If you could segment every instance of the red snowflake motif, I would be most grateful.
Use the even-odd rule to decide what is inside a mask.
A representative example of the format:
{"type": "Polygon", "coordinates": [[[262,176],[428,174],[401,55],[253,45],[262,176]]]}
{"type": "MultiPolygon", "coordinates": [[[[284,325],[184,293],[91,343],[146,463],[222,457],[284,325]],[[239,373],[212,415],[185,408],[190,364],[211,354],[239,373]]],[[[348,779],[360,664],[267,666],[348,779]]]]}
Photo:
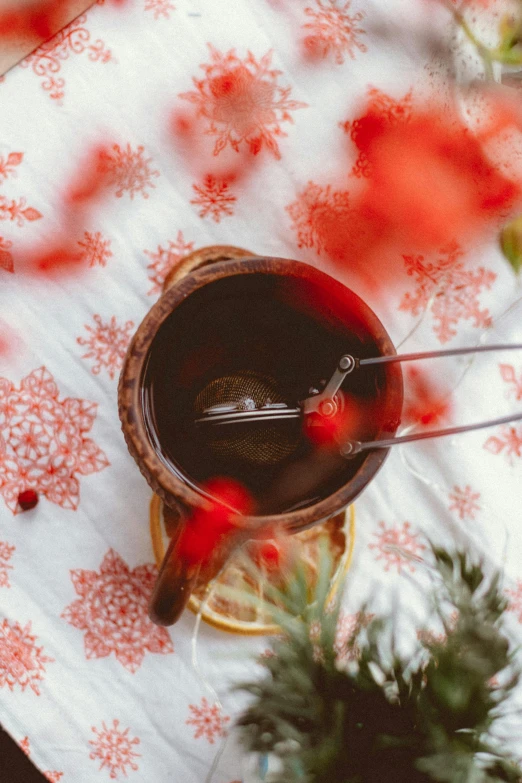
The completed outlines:
{"type": "Polygon", "coordinates": [[[315,643],[319,641],[321,636],[322,630],[321,622],[319,620],[315,620],[310,624],[309,631],[309,637],[311,641],[315,643]]]}
{"type": "Polygon", "coordinates": [[[488,309],[480,309],[478,297],[483,290],[489,290],[496,278],[496,274],[482,267],[474,271],[465,268],[465,264],[461,259],[463,253],[459,246],[454,243],[440,251],[439,257],[435,262],[425,261],[424,256],[403,256],[405,262],[407,274],[415,278],[417,287],[413,294],[405,293],[398,309],[410,312],[415,316],[419,315],[429,304],[432,299],[431,311],[434,321],[433,330],[441,343],[446,343],[457,334],[456,325],[462,320],[471,320],[474,328],[487,328],[493,323],[488,309]]]}
{"type": "MultiPolygon", "coordinates": [[[[26,198],[21,198],[17,200],[11,200],[0,194],[0,220],[6,220],[11,222],[15,222],[17,226],[22,227],[27,221],[31,222],[42,218],[42,214],[33,207],[27,206],[26,198]]],[[[0,185],[10,178],[17,177],[17,168],[23,161],[23,152],[11,152],[6,156],[0,155],[0,185]]],[[[11,252],[12,242],[0,236],[0,268],[10,272],[14,272],[13,258],[11,252]]]]}
{"type": "Polygon", "coordinates": [[[376,560],[385,560],[384,570],[388,571],[395,566],[399,574],[406,565],[411,572],[415,571],[415,562],[422,562],[421,554],[426,548],[418,539],[418,534],[411,532],[410,522],[404,522],[402,528],[394,527],[387,529],[384,522],[380,522],[380,532],[372,534],[377,538],[376,543],[369,544],[369,548],[378,552],[376,560]]]}
{"type": "Polygon", "coordinates": [[[225,737],[227,733],[225,726],[231,719],[227,716],[222,716],[220,708],[217,704],[210,706],[204,696],[201,701],[201,706],[193,705],[188,705],[191,712],[191,717],[186,720],[186,725],[191,725],[195,727],[194,740],[204,736],[210,744],[214,744],[216,737],[225,737]]]}
{"type": "Polygon", "coordinates": [[[106,657],[114,653],[118,661],[132,673],[136,672],[142,664],[146,652],[165,654],[173,653],[174,649],[167,630],[153,624],[148,617],[148,604],[157,574],[157,568],[151,564],[139,566],[132,570],[114,550],[110,549],[102,561],[100,572],[80,569],[71,571],[71,576],[76,592],[81,597],[67,607],[61,617],[78,629],[86,632],[84,640],[85,654],[88,659],[106,657]]]}
{"type": "Polygon", "coordinates": [[[149,278],[154,285],[147,294],[151,295],[161,293],[163,284],[167,275],[181,260],[185,255],[193,250],[194,242],[185,243],[182,231],[179,230],[176,241],[169,241],[167,248],[163,248],[159,245],[156,253],[150,251],[144,250],[144,252],[153,262],[146,267],[149,271],[149,278]]]}
{"type": "Polygon", "coordinates": [[[14,272],[14,266],[13,259],[12,255],[10,251],[12,247],[12,242],[1,237],[0,238],[0,268],[1,268],[9,272],[14,272]]]}
{"type": "Polygon", "coordinates": [[[42,88],[49,93],[50,98],[60,103],[64,97],[65,79],[56,75],[61,71],[62,63],[68,60],[70,56],[88,52],[89,59],[105,63],[113,59],[110,50],[105,49],[104,43],[99,39],[89,45],[91,38],[90,32],[84,27],[87,20],[87,15],[80,15],[53,37],[42,44],[19,64],[23,69],[31,66],[35,75],[43,79],[42,88]]]}
{"type": "MultiPolygon", "coordinates": [[[[412,113],[412,93],[411,89],[401,100],[396,100],[376,88],[369,88],[368,93],[368,101],[372,108],[372,115],[381,120],[391,127],[407,122],[412,113]]],[[[369,161],[364,149],[364,142],[367,132],[366,124],[359,119],[340,123],[340,127],[348,134],[358,149],[358,157],[352,169],[352,174],[357,177],[365,177],[369,176],[371,169],[369,161]]]]}
{"type": "Polygon", "coordinates": [[[81,357],[85,359],[94,359],[95,363],[92,369],[92,374],[99,374],[103,366],[107,369],[110,379],[114,378],[116,372],[121,369],[134,325],[133,321],[127,321],[124,326],[117,326],[115,315],[108,323],[103,323],[101,316],[94,314],[95,327],[84,325],[89,334],[88,338],[78,337],[77,341],[80,345],[87,346],[89,350],[81,357]]]}
{"type": "Polygon", "coordinates": [[[297,234],[298,247],[313,248],[319,256],[324,252],[335,257],[335,250],[330,247],[325,240],[332,234],[329,228],[335,225],[341,225],[348,220],[351,213],[349,197],[349,192],[342,190],[333,190],[330,185],[323,187],[309,181],[304,191],[298,195],[298,200],[285,207],[293,222],[292,228],[297,234]]]}
{"type": "Polygon", "coordinates": [[[308,106],[301,102],[290,100],[291,87],[282,87],[276,83],[282,72],[271,68],[272,49],[258,61],[250,51],[242,61],[231,48],[225,55],[209,44],[211,63],[201,65],[206,77],[202,79],[192,79],[197,90],[179,95],[197,106],[197,115],[209,121],[204,132],[217,137],[214,149],[215,156],[229,144],[235,151],[239,151],[240,144],[245,143],[253,155],[258,154],[265,145],[278,160],[281,156],[276,139],[287,135],[281,128],[282,122],[293,122],[290,112],[308,106]]]}
{"type": "Polygon", "coordinates": [[[12,569],[12,565],[8,562],[15,551],[15,547],[10,545],[6,542],[0,541],[0,587],[10,587],[9,576],[8,571],[12,569]]]}
{"type": "MultiPolygon", "coordinates": [[[[417,637],[423,646],[428,647],[439,647],[446,644],[448,639],[448,635],[445,631],[438,633],[426,628],[423,628],[417,631],[417,637]]],[[[458,623],[459,615],[457,611],[454,611],[446,621],[446,626],[450,632],[454,631],[458,623]]]]}
{"type": "Polygon", "coordinates": [[[89,267],[94,267],[95,265],[106,266],[107,260],[113,256],[111,249],[110,251],[111,240],[103,238],[101,232],[92,233],[85,231],[83,240],[79,240],[78,244],[82,249],[82,260],[88,263],[89,267]]]}
{"type": "Polygon", "coordinates": [[[148,188],[156,188],[151,179],[160,176],[160,171],[151,168],[150,164],[153,158],[144,158],[144,147],[140,145],[134,151],[129,143],[123,149],[117,144],[113,144],[111,153],[103,151],[100,156],[100,173],[105,174],[107,185],[116,187],[115,196],[121,198],[126,191],[130,194],[132,200],[135,193],[140,193],[145,199],[149,197],[148,188]]]}
{"type": "Polygon", "coordinates": [[[170,19],[170,11],[175,10],[175,6],[168,0],[145,0],[144,11],[152,11],[155,20],[161,18],[170,19]]]}
{"type": "Polygon", "coordinates": [[[517,428],[513,426],[503,426],[501,429],[501,434],[497,436],[490,436],[484,444],[484,448],[496,455],[503,453],[511,465],[514,464],[514,457],[522,457],[522,425],[517,428]]]}
{"type": "Polygon", "coordinates": [[[480,493],[472,491],[471,486],[467,485],[462,489],[457,486],[453,487],[453,492],[449,493],[449,498],[452,503],[448,510],[457,512],[461,520],[470,519],[475,520],[475,512],[480,510],[480,506],[477,502],[480,497],[480,493]]]}
{"type": "Polygon", "coordinates": [[[103,721],[101,731],[95,727],[91,729],[97,738],[88,742],[94,747],[89,756],[91,760],[101,760],[100,769],[108,769],[111,779],[117,779],[119,771],[127,778],[127,767],[136,772],[139,768],[134,759],[141,756],[133,749],[141,742],[137,737],[131,738],[129,734],[129,729],[119,730],[119,720],[114,720],[112,727],[107,727],[103,721]]]}
{"type": "MultiPolygon", "coordinates": [[[[55,771],[45,771],[41,774],[51,783],[59,783],[64,773],[55,771]]],[[[20,741],[19,745],[22,750],[29,758],[31,754],[29,738],[27,736],[20,741]]]]}
{"type": "Polygon", "coordinates": [[[508,604],[507,611],[514,612],[517,616],[519,623],[522,623],[522,580],[517,580],[516,590],[505,589],[505,593],[508,599],[508,604]]]}
{"type": "Polygon", "coordinates": [[[513,365],[505,364],[500,364],[499,367],[502,379],[507,383],[512,385],[507,394],[508,398],[513,392],[516,400],[522,400],[522,370],[517,378],[515,369],[513,365]]]}
{"type": "Polygon", "coordinates": [[[365,30],[357,26],[366,15],[361,11],[352,16],[347,13],[351,4],[349,0],[342,6],[334,0],[315,0],[316,6],[306,8],[304,12],[311,20],[302,26],[303,30],[307,31],[303,43],[308,53],[314,58],[326,59],[331,52],[334,56],[335,60],[338,64],[344,63],[345,55],[355,60],[354,48],[362,52],[367,52],[367,46],[358,40],[359,36],[365,34],[365,30]]]}
{"type": "Polygon", "coordinates": [[[17,389],[9,379],[0,378],[0,434],[5,444],[5,453],[0,464],[0,493],[13,513],[18,513],[17,498],[21,492],[31,489],[64,508],[75,510],[79,502],[79,484],[78,475],[88,475],[101,470],[110,464],[101,449],[85,434],[92,428],[96,415],[97,404],[71,397],[60,400],[58,388],[53,377],[44,366],[27,375],[17,389]]]}
{"type": "Polygon", "coordinates": [[[227,180],[218,179],[210,174],[206,176],[202,185],[198,185],[194,184],[192,187],[197,196],[189,202],[200,207],[199,216],[203,218],[210,215],[215,222],[219,223],[222,217],[226,215],[233,215],[233,210],[231,206],[237,201],[237,197],[230,193],[227,180]]]}
{"type": "Polygon", "coordinates": [[[44,679],[45,664],[55,660],[44,655],[42,647],[37,647],[36,642],[37,637],[31,634],[31,622],[23,628],[17,621],[11,623],[5,618],[0,625],[0,688],[7,686],[12,692],[18,684],[23,692],[29,686],[36,695],[40,695],[39,684],[44,679]]]}
{"type": "Polygon", "coordinates": [[[336,664],[343,665],[350,661],[356,660],[360,657],[361,651],[357,641],[357,637],[361,631],[369,625],[373,619],[375,615],[362,612],[358,612],[355,614],[349,614],[341,613],[338,620],[334,642],[334,650],[336,654],[336,664]]]}

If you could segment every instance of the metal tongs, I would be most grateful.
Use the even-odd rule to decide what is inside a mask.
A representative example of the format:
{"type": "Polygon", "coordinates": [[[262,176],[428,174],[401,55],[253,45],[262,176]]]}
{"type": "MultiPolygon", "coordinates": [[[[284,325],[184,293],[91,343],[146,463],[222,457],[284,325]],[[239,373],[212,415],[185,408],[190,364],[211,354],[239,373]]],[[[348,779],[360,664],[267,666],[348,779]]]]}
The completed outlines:
{"type": "MultiPolygon", "coordinates": [[[[493,345],[394,355],[388,355],[359,359],[347,354],[342,356],[332,376],[320,392],[315,390],[311,396],[302,400],[295,408],[283,403],[268,403],[261,407],[242,410],[235,405],[230,404],[214,406],[205,410],[203,416],[197,419],[195,423],[209,423],[220,425],[298,418],[304,415],[316,414],[328,419],[334,417],[339,411],[342,405],[342,396],[341,387],[346,377],[353,372],[367,366],[388,364],[425,359],[439,358],[494,351],[522,349],[522,344],[497,344],[493,345]]],[[[373,441],[346,440],[340,446],[340,454],[347,458],[353,457],[362,451],[393,446],[414,441],[452,435],[522,420],[522,412],[467,425],[452,427],[373,441]]]]}

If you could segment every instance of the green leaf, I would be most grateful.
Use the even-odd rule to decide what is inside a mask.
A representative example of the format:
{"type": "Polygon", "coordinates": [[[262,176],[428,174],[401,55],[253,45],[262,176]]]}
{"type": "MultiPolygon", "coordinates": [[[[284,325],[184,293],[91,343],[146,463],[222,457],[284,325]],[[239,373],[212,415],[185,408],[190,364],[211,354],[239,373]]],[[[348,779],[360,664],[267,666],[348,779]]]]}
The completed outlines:
{"type": "Polygon", "coordinates": [[[522,267],[522,216],[519,216],[505,226],[502,230],[500,236],[500,246],[503,254],[511,266],[514,272],[518,275],[522,267]]]}

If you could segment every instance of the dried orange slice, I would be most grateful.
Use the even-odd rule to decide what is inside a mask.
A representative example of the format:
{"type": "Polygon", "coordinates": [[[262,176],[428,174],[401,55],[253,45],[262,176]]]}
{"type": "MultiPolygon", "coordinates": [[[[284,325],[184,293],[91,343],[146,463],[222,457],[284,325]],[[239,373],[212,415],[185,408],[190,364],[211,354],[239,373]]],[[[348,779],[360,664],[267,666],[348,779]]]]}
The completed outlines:
{"type": "MultiPolygon", "coordinates": [[[[279,627],[270,622],[270,603],[264,592],[263,583],[254,578],[250,569],[244,567],[244,553],[232,557],[224,569],[211,584],[201,586],[192,594],[188,606],[196,615],[200,612],[205,622],[221,630],[245,635],[262,635],[279,633],[279,627]]],[[[339,514],[327,521],[292,536],[292,555],[304,565],[308,583],[312,590],[317,577],[320,546],[326,540],[332,554],[334,567],[328,599],[333,599],[341,585],[351,562],[355,538],[355,513],[353,504],[348,510],[339,514]]],[[[154,493],[150,506],[150,526],[154,555],[159,568],[177,520],[176,516],[154,493]]],[[[263,569],[268,582],[277,581],[277,571],[270,575],[270,569],[263,569]]]]}

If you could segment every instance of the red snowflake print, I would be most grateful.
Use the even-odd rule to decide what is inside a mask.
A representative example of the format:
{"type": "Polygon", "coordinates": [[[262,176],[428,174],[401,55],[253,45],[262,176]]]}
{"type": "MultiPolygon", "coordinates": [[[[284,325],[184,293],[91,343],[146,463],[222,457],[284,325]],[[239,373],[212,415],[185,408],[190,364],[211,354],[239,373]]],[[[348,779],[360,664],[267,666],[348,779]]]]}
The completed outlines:
{"type": "Polygon", "coordinates": [[[141,743],[137,737],[132,738],[129,734],[129,729],[120,730],[118,720],[114,720],[112,727],[108,727],[102,721],[102,730],[92,727],[96,738],[88,742],[94,747],[90,754],[90,759],[101,761],[99,769],[107,769],[111,779],[117,779],[120,772],[127,778],[127,768],[133,771],[140,769],[134,760],[141,755],[135,752],[135,746],[141,743]]]}
{"type": "Polygon", "coordinates": [[[110,50],[106,49],[104,43],[99,39],[90,44],[91,34],[84,26],[87,20],[87,15],[80,15],[53,37],[42,44],[20,63],[21,68],[31,67],[36,76],[42,79],[42,88],[49,94],[50,98],[60,103],[64,97],[65,79],[59,75],[63,62],[69,59],[71,55],[75,55],[87,52],[91,60],[106,63],[113,59],[110,50]]]}
{"type": "MultiPolygon", "coordinates": [[[[0,194],[0,220],[15,222],[17,226],[23,227],[26,222],[31,222],[42,218],[42,214],[34,207],[28,206],[25,197],[17,200],[11,200],[0,194]]],[[[10,153],[6,156],[0,154],[0,185],[10,178],[17,177],[17,168],[23,162],[24,153],[15,151],[10,153]]],[[[0,267],[6,271],[14,272],[13,258],[11,252],[12,242],[0,236],[0,267]]]]}
{"type": "MultiPolygon", "coordinates": [[[[439,647],[446,644],[448,637],[446,632],[437,633],[430,629],[423,628],[417,631],[417,637],[423,646],[430,648],[431,647],[439,647]]],[[[457,611],[454,611],[446,621],[446,626],[449,632],[453,632],[457,626],[459,615],[457,611]]]]}
{"type": "Polygon", "coordinates": [[[216,704],[210,706],[204,696],[201,700],[201,706],[193,705],[189,705],[189,709],[191,713],[191,717],[186,720],[186,724],[195,727],[194,740],[204,736],[210,744],[214,744],[216,738],[225,737],[227,733],[225,726],[230,720],[230,718],[221,714],[220,707],[216,704]]]}
{"type": "Polygon", "coordinates": [[[154,19],[164,18],[169,20],[171,11],[175,10],[175,6],[168,0],[145,0],[144,10],[153,12],[154,19]]]}
{"type": "Polygon", "coordinates": [[[358,12],[351,17],[348,13],[351,4],[349,0],[342,5],[334,0],[315,0],[315,6],[306,8],[304,13],[311,19],[301,27],[307,32],[303,42],[306,51],[311,57],[324,59],[332,54],[338,64],[344,63],[346,55],[355,60],[355,49],[364,52],[368,51],[366,45],[359,41],[359,36],[365,34],[365,30],[358,26],[365,16],[364,12],[358,12]]]}
{"type": "Polygon", "coordinates": [[[502,380],[511,386],[507,393],[508,398],[512,394],[514,394],[516,400],[522,400],[522,370],[517,377],[515,369],[513,365],[505,364],[500,364],[499,369],[501,374],[502,380]]]}
{"type": "Polygon", "coordinates": [[[1,237],[0,238],[0,267],[6,271],[10,272],[14,272],[14,266],[13,259],[12,255],[10,251],[12,247],[12,242],[1,237]]]}
{"type": "Polygon", "coordinates": [[[402,528],[396,527],[386,528],[385,523],[380,522],[380,532],[372,534],[378,539],[375,543],[369,544],[369,548],[377,551],[376,560],[384,560],[384,570],[388,571],[395,566],[399,574],[403,567],[408,567],[411,572],[415,571],[415,564],[422,561],[421,553],[427,548],[418,540],[418,534],[411,532],[410,522],[404,522],[402,528]]]}
{"type": "Polygon", "coordinates": [[[180,97],[193,103],[197,108],[197,115],[209,121],[204,132],[217,137],[214,149],[215,156],[229,144],[236,152],[244,142],[252,154],[258,154],[265,145],[278,160],[281,156],[277,139],[287,135],[281,128],[282,122],[294,122],[290,113],[307,105],[290,99],[291,87],[282,87],[277,82],[282,72],[271,68],[272,49],[258,61],[250,51],[243,60],[238,57],[233,49],[223,54],[210,45],[211,62],[201,65],[205,75],[203,79],[193,79],[196,91],[181,93],[180,97]]]}
{"type": "Polygon", "coordinates": [[[357,641],[357,637],[362,630],[368,627],[375,615],[361,612],[354,614],[349,614],[341,613],[338,620],[334,642],[334,650],[336,654],[336,664],[343,665],[350,661],[356,660],[360,657],[361,651],[357,641]]]}
{"type": "Polygon", "coordinates": [[[8,563],[15,551],[15,547],[10,545],[6,542],[0,541],[0,587],[10,587],[9,576],[8,571],[12,569],[12,565],[8,563]]]}
{"type": "Polygon", "coordinates": [[[466,485],[464,488],[454,487],[452,492],[449,493],[449,498],[452,502],[448,509],[451,511],[456,511],[461,520],[475,520],[475,512],[479,511],[481,507],[477,502],[480,498],[480,492],[474,492],[470,486],[466,485]]]}
{"type": "Polygon", "coordinates": [[[465,268],[465,264],[461,259],[463,252],[457,244],[453,243],[440,251],[439,256],[434,262],[426,261],[423,255],[411,256],[403,256],[405,263],[407,274],[415,279],[416,289],[414,293],[406,293],[401,301],[399,310],[409,311],[415,316],[419,315],[429,304],[432,299],[431,310],[434,321],[433,329],[440,343],[446,343],[457,334],[456,325],[462,320],[470,320],[474,328],[487,328],[493,323],[488,309],[480,309],[478,297],[483,290],[489,290],[496,278],[496,274],[482,267],[474,271],[465,268]]]}
{"type": "Polygon", "coordinates": [[[332,233],[329,227],[339,226],[348,221],[351,214],[349,192],[342,190],[335,190],[329,185],[323,187],[310,181],[304,191],[298,195],[298,199],[286,208],[293,222],[292,228],[297,234],[298,247],[313,248],[319,256],[324,252],[329,255],[335,256],[335,249],[331,247],[328,240],[332,233]]]}
{"type": "Polygon", "coordinates": [[[129,193],[131,200],[137,192],[145,199],[149,197],[148,188],[156,188],[151,179],[160,176],[160,172],[151,167],[152,158],[144,158],[144,147],[140,145],[134,151],[128,142],[126,148],[121,148],[119,144],[114,144],[110,153],[104,150],[100,156],[100,173],[105,175],[107,186],[116,188],[115,193],[116,197],[121,198],[125,192],[129,193]]]}
{"type": "Polygon", "coordinates": [[[514,590],[506,589],[505,593],[508,599],[508,605],[507,610],[516,613],[519,623],[522,623],[522,580],[517,580],[516,588],[514,590]]]}
{"type": "Polygon", "coordinates": [[[149,271],[149,278],[154,285],[147,294],[151,295],[161,293],[163,284],[167,275],[181,260],[184,256],[193,250],[194,242],[185,242],[182,231],[179,231],[177,236],[176,241],[169,241],[167,249],[159,246],[156,253],[150,251],[144,250],[144,252],[153,262],[146,267],[149,271]]]}
{"type": "Polygon", "coordinates": [[[499,436],[490,436],[483,445],[485,449],[496,455],[503,453],[511,465],[514,464],[514,457],[518,458],[522,456],[522,426],[515,427],[513,426],[502,426],[499,436]]]}
{"type": "Polygon", "coordinates": [[[107,260],[114,255],[110,249],[111,240],[103,238],[101,232],[92,233],[85,230],[83,240],[79,240],[78,244],[82,249],[82,260],[88,263],[89,267],[94,267],[95,265],[106,266],[107,260]]]}
{"type": "Polygon", "coordinates": [[[228,184],[226,180],[219,179],[210,174],[205,177],[202,185],[198,185],[194,184],[192,187],[197,196],[189,202],[200,207],[199,216],[203,218],[210,215],[215,222],[219,223],[222,217],[233,214],[232,206],[237,200],[236,196],[230,193],[228,184]]]}
{"type": "Polygon", "coordinates": [[[8,379],[0,378],[0,434],[5,444],[5,453],[0,465],[0,491],[9,509],[14,513],[18,513],[17,498],[23,491],[32,490],[63,508],[74,510],[78,507],[80,489],[78,475],[87,475],[100,471],[110,464],[103,452],[86,434],[92,428],[96,415],[97,404],[71,397],[60,400],[58,388],[53,377],[44,366],[35,370],[22,380],[19,389],[8,379]]]}
{"type": "Polygon", "coordinates": [[[45,664],[54,661],[43,654],[43,648],[36,645],[37,637],[31,634],[31,622],[23,627],[16,621],[11,623],[5,618],[0,625],[0,688],[7,686],[12,692],[17,684],[24,692],[28,686],[36,695],[40,695],[39,685],[46,670],[45,664]]]}
{"type": "Polygon", "coordinates": [[[128,321],[122,326],[117,325],[115,315],[107,323],[103,322],[100,315],[94,314],[93,319],[96,326],[84,325],[89,334],[88,338],[80,337],[76,338],[78,343],[88,348],[87,352],[81,357],[85,359],[94,359],[93,374],[99,374],[102,368],[106,368],[111,381],[117,372],[121,369],[134,325],[133,321],[128,321]]]}
{"type": "MultiPolygon", "coordinates": [[[[55,771],[43,771],[42,773],[45,778],[52,783],[60,783],[62,777],[64,773],[55,771]]],[[[27,736],[20,741],[19,745],[22,750],[29,758],[31,754],[29,738],[27,736]]]]}
{"type": "Polygon", "coordinates": [[[5,156],[0,154],[0,184],[3,184],[10,176],[16,177],[17,172],[17,168],[21,163],[23,159],[23,153],[19,152],[12,152],[5,156]]]}
{"type": "MultiPolygon", "coordinates": [[[[401,100],[396,100],[376,88],[369,88],[368,93],[368,100],[372,108],[372,117],[380,120],[391,127],[407,122],[412,113],[412,93],[411,89],[401,100]]],[[[352,121],[347,121],[340,123],[340,127],[348,134],[358,150],[358,157],[352,169],[352,174],[357,177],[365,177],[369,176],[371,169],[370,163],[364,149],[368,132],[367,121],[359,118],[352,121]]]]}
{"type": "Polygon", "coordinates": [[[114,653],[118,661],[133,674],[139,669],[147,652],[162,654],[173,653],[174,649],[167,630],[153,624],[148,617],[148,604],[157,574],[156,566],[150,564],[139,566],[132,570],[112,548],[104,557],[99,572],[81,569],[71,571],[71,577],[76,593],[81,597],[67,607],[61,616],[76,628],[85,632],[84,643],[86,657],[90,659],[106,657],[114,653]]]}

